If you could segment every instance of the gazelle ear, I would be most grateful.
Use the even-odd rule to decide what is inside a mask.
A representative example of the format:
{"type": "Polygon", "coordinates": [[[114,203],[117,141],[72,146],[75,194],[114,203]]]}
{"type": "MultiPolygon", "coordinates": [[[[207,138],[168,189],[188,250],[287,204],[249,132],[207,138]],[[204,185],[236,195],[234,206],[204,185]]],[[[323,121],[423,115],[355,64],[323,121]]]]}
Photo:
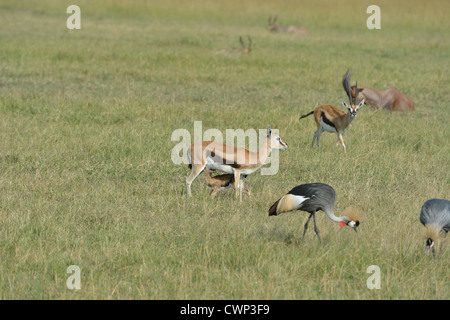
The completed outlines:
{"type": "Polygon", "coordinates": [[[352,110],[346,103],[342,98],[341,101],[344,107],[346,107],[349,111],[353,111],[352,110]]]}
{"type": "Polygon", "coordinates": [[[355,110],[356,111],[362,106],[364,105],[365,99],[363,99],[358,105],[355,110]]]}
{"type": "Polygon", "coordinates": [[[269,125],[267,129],[267,137],[270,138],[271,138],[271,133],[272,133],[270,125],[269,125]]]}

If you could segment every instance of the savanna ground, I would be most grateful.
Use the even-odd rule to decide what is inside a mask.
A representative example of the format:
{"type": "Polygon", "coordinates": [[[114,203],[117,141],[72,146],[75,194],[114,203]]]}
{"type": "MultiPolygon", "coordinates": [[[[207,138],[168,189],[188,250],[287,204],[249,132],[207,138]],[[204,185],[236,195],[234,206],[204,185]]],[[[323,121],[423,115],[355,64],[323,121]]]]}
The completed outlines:
{"type": "Polygon", "coordinates": [[[0,298],[5,299],[450,299],[450,243],[439,262],[424,254],[424,241],[419,216],[421,206],[428,198],[449,198],[450,167],[449,128],[449,8],[449,1],[173,1],[1,1],[0,10],[0,298]],[[245,183],[253,195],[239,204],[231,190],[219,193],[212,201],[202,175],[192,184],[193,198],[185,199],[184,184],[189,168],[171,162],[172,132],[180,127],[193,132],[194,120],[202,121],[203,129],[265,129],[269,123],[291,147],[280,153],[279,173],[271,176],[250,175],[245,183]],[[352,82],[379,89],[395,86],[415,101],[415,113],[393,113],[364,106],[345,137],[348,155],[334,147],[335,135],[323,133],[321,151],[309,148],[315,128],[312,117],[299,121],[299,116],[324,103],[342,107],[339,100],[346,97],[339,80],[348,67],[353,69],[352,82]],[[268,209],[273,202],[299,183],[322,182],[332,185],[337,192],[336,215],[342,215],[346,206],[357,205],[365,215],[358,232],[339,227],[319,212],[318,223],[323,243],[320,247],[311,227],[302,244],[300,240],[307,214],[302,212],[268,218],[268,209]],[[270,33],[266,28],[269,15],[278,15],[278,23],[304,25],[311,31],[309,36],[270,33]],[[248,35],[253,38],[253,51],[247,56],[217,54],[222,50],[239,49],[238,37],[248,35]],[[66,29],[67,7],[73,3],[81,7],[81,30],[66,29]],[[381,30],[368,30],[366,8],[373,3],[381,7],[381,30]],[[81,290],[69,290],[66,285],[68,265],[81,267],[81,290]],[[369,290],[366,285],[369,265],[381,267],[381,289],[369,290]]]}

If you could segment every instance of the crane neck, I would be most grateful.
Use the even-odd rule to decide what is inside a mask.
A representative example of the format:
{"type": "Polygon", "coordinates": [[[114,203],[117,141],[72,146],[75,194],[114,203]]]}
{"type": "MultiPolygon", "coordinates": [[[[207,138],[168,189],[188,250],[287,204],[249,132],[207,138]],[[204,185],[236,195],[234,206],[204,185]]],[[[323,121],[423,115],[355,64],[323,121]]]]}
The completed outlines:
{"type": "Polygon", "coordinates": [[[333,221],[337,223],[344,222],[346,223],[350,221],[349,220],[346,216],[338,217],[334,214],[334,210],[330,209],[331,210],[324,210],[325,214],[333,221]]]}

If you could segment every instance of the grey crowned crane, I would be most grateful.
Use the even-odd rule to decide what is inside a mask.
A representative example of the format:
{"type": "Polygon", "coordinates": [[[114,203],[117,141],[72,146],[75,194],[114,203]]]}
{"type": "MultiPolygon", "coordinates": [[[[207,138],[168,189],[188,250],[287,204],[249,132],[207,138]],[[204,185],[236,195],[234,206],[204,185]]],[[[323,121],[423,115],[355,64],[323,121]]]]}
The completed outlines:
{"type": "Polygon", "coordinates": [[[435,243],[440,242],[440,252],[439,254],[441,257],[442,253],[443,241],[447,234],[450,229],[450,201],[443,199],[428,199],[422,207],[420,215],[420,222],[425,226],[425,230],[426,244],[425,252],[432,250],[433,254],[433,257],[435,257],[435,243]]]}
{"type": "Polygon", "coordinates": [[[348,212],[346,216],[337,217],[334,213],[334,208],[336,197],[335,190],[329,185],[322,183],[309,183],[296,186],[285,195],[274,203],[269,210],[269,216],[276,215],[287,212],[298,210],[305,211],[310,213],[309,217],[304,227],[302,242],[305,235],[311,216],[314,221],[314,230],[320,242],[321,242],[315,218],[316,211],[322,210],[333,221],[339,223],[340,227],[349,226],[356,232],[359,225],[360,215],[360,211],[356,209],[345,210],[348,212]]]}

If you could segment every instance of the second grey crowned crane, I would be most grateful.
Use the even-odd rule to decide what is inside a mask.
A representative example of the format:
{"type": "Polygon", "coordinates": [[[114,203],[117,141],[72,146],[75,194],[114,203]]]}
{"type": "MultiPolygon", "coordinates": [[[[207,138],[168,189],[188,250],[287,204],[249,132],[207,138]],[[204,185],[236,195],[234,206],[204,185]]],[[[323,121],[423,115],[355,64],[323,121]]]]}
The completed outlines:
{"type": "Polygon", "coordinates": [[[420,221],[425,227],[426,246],[425,251],[432,250],[434,257],[435,255],[435,243],[440,242],[440,251],[439,256],[443,255],[442,254],[443,241],[450,229],[450,201],[443,199],[428,199],[422,207],[420,215],[420,221]]]}
{"type": "Polygon", "coordinates": [[[303,241],[311,216],[314,221],[314,229],[320,243],[319,229],[318,231],[315,217],[316,211],[322,210],[333,221],[339,223],[340,227],[349,226],[356,232],[360,222],[359,212],[357,210],[353,210],[345,216],[339,217],[335,216],[334,212],[334,208],[336,197],[335,190],[329,185],[322,183],[307,183],[295,187],[284,196],[274,203],[269,210],[269,216],[276,215],[287,212],[298,210],[305,211],[310,213],[308,220],[304,226],[304,230],[302,240],[303,241]]]}

